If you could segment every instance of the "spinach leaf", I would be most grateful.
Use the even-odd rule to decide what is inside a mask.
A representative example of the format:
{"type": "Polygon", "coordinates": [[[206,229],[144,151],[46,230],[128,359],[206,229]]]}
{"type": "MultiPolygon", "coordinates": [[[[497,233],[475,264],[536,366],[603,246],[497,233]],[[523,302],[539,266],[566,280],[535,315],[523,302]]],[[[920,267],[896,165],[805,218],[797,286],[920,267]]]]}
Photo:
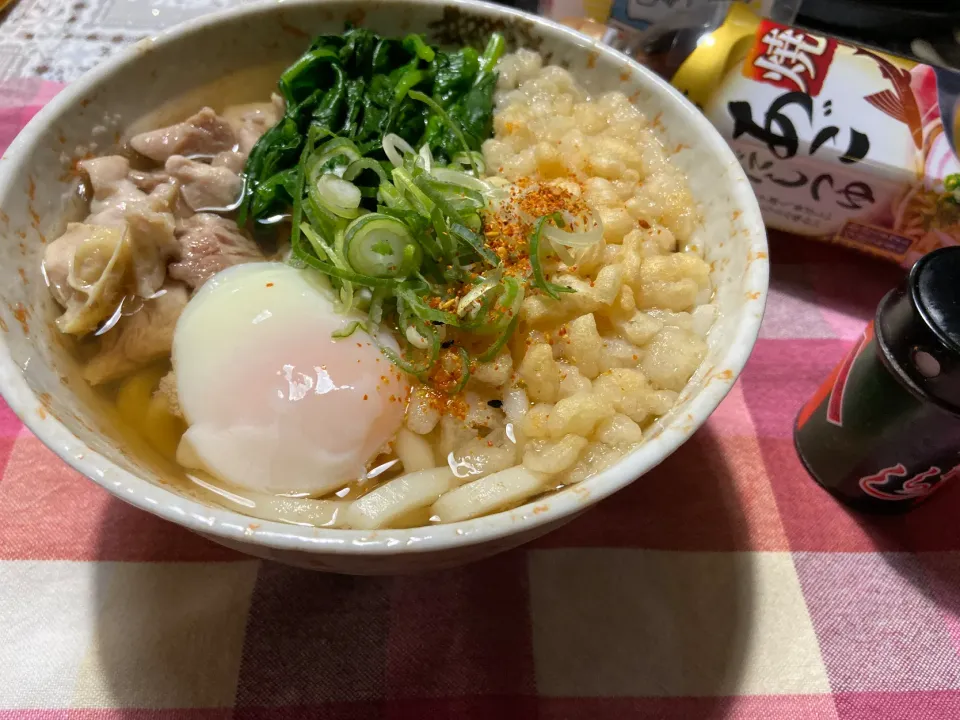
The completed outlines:
{"type": "Polygon", "coordinates": [[[344,119],[337,132],[340,136],[351,138],[355,137],[360,115],[363,109],[363,99],[366,89],[366,82],[361,78],[348,82],[346,94],[344,119]]]}
{"type": "Polygon", "coordinates": [[[330,83],[330,76],[322,71],[326,68],[339,62],[338,54],[329,49],[321,48],[306,53],[285,71],[281,76],[279,82],[279,88],[288,106],[296,105],[311,94],[318,86],[322,87],[330,83]]]}
{"type": "Polygon", "coordinates": [[[265,181],[257,186],[253,194],[251,204],[251,213],[258,218],[264,218],[283,213],[292,203],[296,192],[297,168],[293,167],[274,174],[265,181]]]}
{"type": "MultiPolygon", "coordinates": [[[[492,135],[493,125],[493,100],[497,77],[494,70],[497,61],[504,51],[504,44],[501,36],[493,35],[481,57],[477,58],[477,69],[470,77],[466,91],[450,103],[447,108],[450,119],[459,126],[464,135],[470,150],[479,150],[483,141],[492,135]]],[[[430,118],[421,144],[429,144],[439,162],[449,162],[454,154],[463,150],[455,132],[434,113],[430,118]]],[[[445,82],[460,89],[464,80],[469,73],[468,60],[463,59],[461,69],[462,75],[445,82]]],[[[435,98],[443,105],[445,99],[436,96],[439,79],[435,85],[435,98]]]]}
{"type": "Polygon", "coordinates": [[[368,30],[360,28],[353,28],[344,33],[344,44],[340,52],[341,61],[344,68],[350,76],[370,79],[373,55],[379,41],[378,37],[368,30]]]}
{"type": "MultiPolygon", "coordinates": [[[[331,128],[336,126],[343,110],[347,94],[345,77],[342,69],[338,66],[333,66],[335,73],[335,79],[333,83],[325,93],[321,90],[317,91],[321,96],[312,111],[312,122],[331,128]]],[[[304,103],[304,110],[308,103],[304,103]]]]}
{"type": "Polygon", "coordinates": [[[492,135],[493,121],[493,98],[496,86],[496,76],[488,74],[475,85],[449,108],[449,113],[453,119],[459,122],[471,145],[476,145],[470,149],[479,150],[481,142],[492,135]]]}
{"type": "MultiPolygon", "coordinates": [[[[404,38],[383,38],[364,28],[348,28],[343,34],[316,36],[305,53],[283,72],[277,85],[288,107],[282,119],[258,140],[245,165],[246,193],[238,220],[264,221],[290,209],[297,169],[309,129],[351,140],[362,155],[377,161],[386,161],[381,142],[386,133],[395,133],[416,148],[428,144],[438,163],[446,163],[465,148],[451,124],[461,130],[468,149],[477,150],[492,133],[493,95],[496,83],[494,67],[503,51],[503,39],[494,34],[482,55],[469,46],[449,53],[428,45],[422,36],[412,34],[404,38]],[[409,97],[412,90],[431,97],[450,116],[447,123],[430,107],[409,97]]],[[[375,180],[371,172],[358,178],[366,209],[374,209],[375,180]]]]}
{"type": "Polygon", "coordinates": [[[254,199],[262,185],[270,181],[279,173],[296,166],[304,141],[296,120],[286,115],[280,122],[269,130],[260,138],[248,157],[245,168],[247,196],[239,211],[238,222],[244,224],[249,213],[259,221],[269,216],[269,208],[273,205],[272,201],[276,198],[276,193],[266,192],[263,200],[254,204],[254,199]],[[256,204],[256,210],[252,207],[256,204]]]}
{"type": "Polygon", "coordinates": [[[410,53],[403,45],[402,41],[394,38],[382,38],[379,42],[374,50],[371,61],[371,71],[375,74],[382,74],[389,73],[390,70],[400,65],[404,65],[409,61],[410,53]]]}
{"type": "Polygon", "coordinates": [[[315,37],[307,51],[308,53],[318,49],[328,49],[339,54],[339,50],[345,45],[348,31],[339,35],[319,35],[315,37]]]}
{"type": "Polygon", "coordinates": [[[434,76],[433,96],[444,108],[455,98],[461,95],[469,89],[473,83],[479,70],[479,55],[475,49],[467,47],[450,54],[441,53],[435,56],[432,69],[434,76]]]}
{"type": "Polygon", "coordinates": [[[435,51],[425,43],[423,37],[415,34],[412,34],[403,39],[403,47],[412,55],[414,55],[426,62],[430,62],[434,60],[435,55],[435,51]]]}

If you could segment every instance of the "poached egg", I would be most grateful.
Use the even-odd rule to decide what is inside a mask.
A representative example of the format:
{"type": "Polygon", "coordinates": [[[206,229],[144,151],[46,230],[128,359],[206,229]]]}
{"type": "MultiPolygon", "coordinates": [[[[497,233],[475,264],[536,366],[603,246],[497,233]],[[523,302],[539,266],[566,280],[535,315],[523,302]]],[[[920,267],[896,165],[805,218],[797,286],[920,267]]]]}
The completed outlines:
{"type": "MultiPolygon", "coordinates": [[[[383,355],[371,338],[360,328],[347,338],[335,339],[331,334],[365,317],[358,313],[336,313],[333,292],[319,274],[279,263],[262,262],[237,265],[213,276],[188,303],[175,328],[172,356],[180,405],[188,425],[177,451],[177,459],[184,467],[202,470],[235,487],[264,493],[324,495],[364,476],[368,464],[400,429],[409,392],[408,378],[383,355]]],[[[395,340],[385,331],[376,338],[380,344],[398,350],[395,340]]]]}

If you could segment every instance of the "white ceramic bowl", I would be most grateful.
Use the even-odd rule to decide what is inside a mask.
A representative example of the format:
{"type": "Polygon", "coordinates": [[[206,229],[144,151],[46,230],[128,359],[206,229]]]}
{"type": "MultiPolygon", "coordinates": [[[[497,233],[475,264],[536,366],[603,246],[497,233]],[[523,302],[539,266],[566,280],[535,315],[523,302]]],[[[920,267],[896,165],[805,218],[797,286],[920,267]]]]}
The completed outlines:
{"type": "Polygon", "coordinates": [[[726,143],[696,109],[668,84],[621,54],[557,24],[495,5],[468,1],[446,6],[428,0],[334,1],[293,1],[244,7],[198,20],[141,42],[65,89],[27,126],[0,161],[0,297],[0,389],[11,407],[40,439],[69,464],[119,498],[243,552],[318,569],[359,574],[410,572],[456,565],[511,548],[551,530],[646,473],[686,441],[718,405],[740,373],[757,338],[768,285],[767,245],[758,207],[749,182],[726,143]],[[455,524],[373,532],[308,528],[258,520],[199,502],[165,483],[162,463],[118,428],[118,421],[82,381],[51,320],[57,315],[39,272],[44,240],[54,238],[77,213],[76,179],[66,172],[75,156],[110,146],[150,110],[157,121],[173,121],[203,104],[220,105],[266,98],[281,68],[300,53],[313,33],[339,33],[348,20],[385,35],[422,31],[439,43],[483,42],[493,29],[503,32],[512,46],[524,45],[567,67],[590,90],[622,89],[649,117],[660,113],[667,147],[685,147],[674,158],[688,175],[705,219],[703,238],[721,315],[709,335],[709,357],[681,396],[682,401],[642,446],[611,468],[567,490],[510,511],[455,524]]]}

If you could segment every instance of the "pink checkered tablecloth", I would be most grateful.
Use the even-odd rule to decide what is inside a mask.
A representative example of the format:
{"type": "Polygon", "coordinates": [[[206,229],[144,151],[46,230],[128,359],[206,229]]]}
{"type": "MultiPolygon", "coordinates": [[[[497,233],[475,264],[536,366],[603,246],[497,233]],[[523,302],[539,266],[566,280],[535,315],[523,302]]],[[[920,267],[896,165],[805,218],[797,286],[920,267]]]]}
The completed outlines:
{"type": "MultiPolygon", "coordinates": [[[[884,292],[897,282],[903,271],[835,248],[785,236],[771,239],[772,291],[760,339],[742,379],[703,429],[659,468],[570,524],[529,546],[464,568],[427,576],[362,578],[317,574],[241,556],[120,502],[61,463],[2,405],[0,413],[0,720],[247,718],[617,720],[628,718],[695,720],[957,720],[960,709],[960,487],[949,488],[908,516],[878,518],[855,515],[837,504],[807,477],[794,452],[790,430],[795,414],[856,338],[884,292]]],[[[0,146],[5,144],[60,86],[35,79],[0,84],[0,146]]]]}

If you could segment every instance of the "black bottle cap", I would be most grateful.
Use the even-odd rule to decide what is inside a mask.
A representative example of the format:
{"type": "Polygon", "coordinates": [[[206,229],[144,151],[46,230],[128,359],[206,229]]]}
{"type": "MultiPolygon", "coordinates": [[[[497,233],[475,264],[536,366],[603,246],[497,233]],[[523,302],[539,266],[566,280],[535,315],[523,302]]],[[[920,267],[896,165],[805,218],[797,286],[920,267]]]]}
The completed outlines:
{"type": "Polygon", "coordinates": [[[936,250],[922,257],[914,266],[901,286],[888,294],[879,305],[876,322],[876,334],[887,365],[918,395],[960,414],[960,245],[936,250]]]}
{"type": "Polygon", "coordinates": [[[913,272],[915,280],[912,290],[915,296],[915,302],[922,318],[945,346],[949,347],[956,354],[960,355],[960,247],[949,247],[926,256],[917,263],[913,272]]]}

